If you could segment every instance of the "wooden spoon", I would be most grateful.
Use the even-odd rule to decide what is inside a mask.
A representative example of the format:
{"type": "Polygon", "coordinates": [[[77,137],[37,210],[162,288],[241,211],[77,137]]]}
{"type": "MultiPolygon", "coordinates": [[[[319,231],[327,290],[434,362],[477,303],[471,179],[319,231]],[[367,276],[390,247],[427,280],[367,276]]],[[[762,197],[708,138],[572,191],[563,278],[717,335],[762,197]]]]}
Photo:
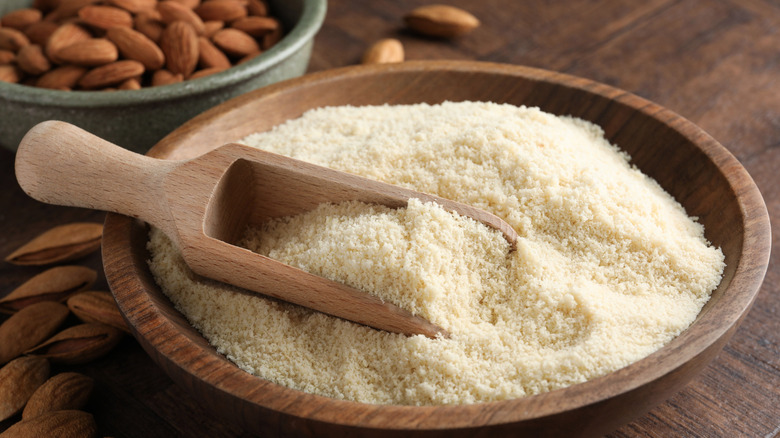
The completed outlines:
{"type": "Polygon", "coordinates": [[[295,215],[315,209],[321,203],[336,203],[352,200],[386,205],[392,208],[406,207],[409,197],[436,202],[449,211],[473,218],[501,231],[514,249],[517,236],[512,227],[494,215],[469,206],[237,144],[225,145],[194,159],[178,161],[156,159],[131,152],[64,122],[48,121],[34,126],[21,141],[16,155],[15,170],[19,184],[28,195],[42,202],[110,211],[142,219],[165,232],[179,248],[186,263],[196,274],[376,328],[402,334],[448,335],[443,329],[422,318],[365,292],[303,271],[235,245],[248,227],[258,225],[271,218],[295,215]]]}

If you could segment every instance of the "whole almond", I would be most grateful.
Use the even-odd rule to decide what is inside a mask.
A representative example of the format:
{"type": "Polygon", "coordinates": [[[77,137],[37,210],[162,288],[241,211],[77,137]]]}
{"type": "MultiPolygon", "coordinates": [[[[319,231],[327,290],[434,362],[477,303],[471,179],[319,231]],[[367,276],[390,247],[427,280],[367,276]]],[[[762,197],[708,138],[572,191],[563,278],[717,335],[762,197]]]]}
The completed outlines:
{"type": "Polygon", "coordinates": [[[206,69],[213,68],[218,68],[223,70],[231,67],[231,62],[224,53],[220,50],[206,37],[198,37],[199,51],[199,58],[198,65],[202,68],[206,69]]]}
{"type": "Polygon", "coordinates": [[[78,410],[85,406],[90,396],[94,386],[94,380],[82,374],[71,372],[65,372],[53,376],[43,383],[30,397],[22,413],[22,420],[34,418],[48,412],[64,410],[78,410]]]}
{"type": "Polygon", "coordinates": [[[0,27],[0,49],[16,52],[20,49],[30,44],[30,42],[26,35],[17,29],[0,27]]]}
{"type": "Polygon", "coordinates": [[[112,27],[132,27],[133,21],[132,15],[126,10],[110,6],[95,5],[91,5],[83,8],[78,11],[78,17],[85,23],[99,29],[106,30],[112,27]]]}
{"type": "Polygon", "coordinates": [[[17,66],[13,65],[0,65],[0,82],[17,83],[22,79],[22,72],[17,66]]]}
{"type": "Polygon", "coordinates": [[[93,38],[80,41],[56,51],[55,56],[61,61],[67,63],[88,67],[93,67],[107,64],[118,60],[118,51],[116,46],[110,41],[104,38],[93,38]]]}
{"type": "Polygon", "coordinates": [[[247,55],[258,52],[262,50],[256,40],[244,32],[236,29],[228,28],[218,31],[212,38],[214,44],[229,55],[239,57],[247,55]]]}
{"type": "Polygon", "coordinates": [[[86,412],[74,410],[59,410],[45,413],[41,415],[21,421],[11,426],[4,432],[0,434],[0,438],[52,437],[73,438],[93,438],[97,436],[97,426],[93,416],[86,412]]]}
{"type": "Polygon", "coordinates": [[[4,260],[10,263],[18,265],[41,265],[72,260],[82,257],[99,249],[102,236],[103,225],[98,223],[76,222],[53,227],[37,236],[8,255],[4,260]]]}
{"type": "Polygon", "coordinates": [[[204,32],[205,28],[203,21],[192,9],[182,4],[172,0],[165,0],[158,4],[157,9],[160,13],[163,22],[169,25],[177,21],[182,21],[191,25],[197,34],[201,34],[204,32]]]}
{"type": "Polygon", "coordinates": [[[249,0],[247,8],[250,15],[257,16],[268,16],[268,5],[262,0],[249,0]]]}
{"type": "Polygon", "coordinates": [[[14,28],[21,31],[32,24],[41,20],[42,16],[42,12],[40,10],[32,8],[27,8],[25,9],[19,9],[8,13],[2,16],[0,20],[0,24],[4,27],[14,28]]]}
{"type": "Polygon", "coordinates": [[[181,82],[185,79],[182,74],[175,74],[165,69],[161,69],[154,72],[152,76],[152,86],[161,86],[181,82]]]}
{"type": "Polygon", "coordinates": [[[29,305],[42,301],[51,301],[60,302],[64,301],[72,294],[87,289],[93,285],[97,277],[96,271],[86,267],[72,265],[51,268],[38,274],[25,282],[0,300],[0,312],[13,313],[29,305]]]}
{"type": "Polygon", "coordinates": [[[39,357],[20,357],[9,362],[0,369],[0,421],[3,421],[20,412],[31,396],[48,378],[50,370],[48,359],[39,357]]]}
{"type": "Polygon", "coordinates": [[[203,36],[210,38],[218,31],[224,28],[225,23],[221,21],[204,21],[204,31],[203,36]]]}
{"type": "Polygon", "coordinates": [[[418,7],[404,16],[404,20],[409,28],[422,34],[430,36],[448,38],[459,36],[470,32],[480,25],[479,20],[468,12],[459,8],[447,5],[436,4],[418,7]]]}
{"type": "Polygon", "coordinates": [[[144,66],[140,62],[132,60],[121,60],[95,68],[86,73],[79,81],[79,85],[85,89],[90,90],[97,89],[120,83],[126,80],[143,74],[145,70],[144,66]]]}
{"type": "Polygon", "coordinates": [[[25,307],[10,317],[0,325],[0,364],[4,364],[17,357],[25,351],[39,344],[53,335],[69,314],[68,308],[60,303],[44,301],[25,307]]]}
{"type": "Polygon", "coordinates": [[[231,23],[231,27],[235,28],[255,37],[260,37],[277,30],[280,26],[279,21],[271,17],[266,17],[251,16],[239,19],[231,23]]]}
{"type": "Polygon", "coordinates": [[[5,65],[12,64],[16,58],[16,54],[14,52],[7,50],[0,50],[0,65],[5,65]]]}
{"type": "Polygon", "coordinates": [[[159,42],[164,26],[162,22],[149,13],[143,12],[135,16],[134,21],[134,29],[143,34],[148,38],[156,43],[159,42]]]}
{"type": "Polygon", "coordinates": [[[129,333],[130,331],[123,318],[113,297],[109,292],[91,291],[85,291],[71,296],[67,301],[68,308],[82,321],[87,323],[92,322],[96,322],[105,324],[129,333]]]}
{"type": "Polygon", "coordinates": [[[41,76],[36,83],[36,86],[44,88],[61,90],[74,88],[80,79],[87,72],[87,68],[71,65],[66,65],[54,69],[41,76]]]}
{"type": "Polygon", "coordinates": [[[161,49],[150,39],[140,32],[129,28],[121,27],[116,27],[108,30],[106,35],[118,48],[123,57],[141,62],[147,70],[156,70],[162,68],[165,62],[165,57],[161,49]]]}
{"type": "Polygon", "coordinates": [[[126,80],[119,84],[117,88],[120,90],[136,90],[141,89],[141,84],[138,78],[131,78],[126,80]]]}
{"type": "Polygon", "coordinates": [[[148,10],[154,9],[157,3],[157,0],[108,0],[108,4],[124,9],[132,13],[136,13],[148,10]]]}
{"type": "Polygon", "coordinates": [[[215,20],[218,21],[230,22],[246,16],[248,13],[247,8],[243,2],[236,0],[223,0],[221,1],[207,1],[195,9],[195,12],[205,21],[215,20]]]}
{"type": "Polygon", "coordinates": [[[47,21],[38,21],[25,28],[24,32],[32,44],[37,44],[43,46],[45,46],[49,38],[59,26],[55,23],[47,21]]]}
{"type": "Polygon", "coordinates": [[[121,331],[105,324],[95,323],[86,323],[66,328],[43,343],[27,351],[26,354],[48,358],[53,362],[72,365],[86,363],[103,356],[112,350],[121,339],[122,335],[121,331]]]}
{"type": "Polygon", "coordinates": [[[364,54],[362,58],[362,64],[374,64],[393,63],[404,62],[404,49],[402,44],[399,40],[391,38],[386,38],[375,42],[364,54]]]}
{"type": "Polygon", "coordinates": [[[19,50],[16,61],[21,70],[32,75],[39,75],[51,69],[51,64],[43,52],[42,47],[36,44],[31,44],[19,50]]]}
{"type": "Polygon", "coordinates": [[[84,28],[74,23],[65,23],[55,30],[50,37],[45,47],[45,52],[51,61],[57,63],[61,63],[63,62],[56,57],[56,53],[63,48],[78,42],[92,38],[92,35],[84,28]]]}
{"type": "Polygon", "coordinates": [[[60,22],[72,17],[76,17],[79,10],[85,7],[98,2],[100,0],[61,0],[56,8],[44,17],[45,21],[60,22]]]}
{"type": "Polygon", "coordinates": [[[173,21],[163,32],[160,42],[161,47],[166,59],[166,68],[173,73],[178,73],[187,78],[194,70],[197,64],[199,56],[198,45],[198,38],[195,30],[187,22],[181,21],[173,21]]]}

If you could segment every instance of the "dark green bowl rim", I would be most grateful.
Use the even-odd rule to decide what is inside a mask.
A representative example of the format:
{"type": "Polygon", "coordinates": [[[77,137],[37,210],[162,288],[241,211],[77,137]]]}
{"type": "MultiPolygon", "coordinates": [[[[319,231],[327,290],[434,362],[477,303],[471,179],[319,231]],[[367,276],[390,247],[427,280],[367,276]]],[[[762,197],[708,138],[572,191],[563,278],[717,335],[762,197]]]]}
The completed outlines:
{"type": "Polygon", "coordinates": [[[231,85],[245,81],[279,64],[296,53],[307,43],[312,40],[324,21],[326,9],[326,0],[303,0],[303,9],[300,18],[292,29],[272,48],[251,60],[221,72],[197,79],[164,86],[150,87],[139,90],[120,90],[108,93],[101,91],[67,91],[46,89],[12,83],[0,82],[0,99],[12,101],[72,108],[116,106],[141,103],[145,104],[187,97],[215,91],[231,85]]]}

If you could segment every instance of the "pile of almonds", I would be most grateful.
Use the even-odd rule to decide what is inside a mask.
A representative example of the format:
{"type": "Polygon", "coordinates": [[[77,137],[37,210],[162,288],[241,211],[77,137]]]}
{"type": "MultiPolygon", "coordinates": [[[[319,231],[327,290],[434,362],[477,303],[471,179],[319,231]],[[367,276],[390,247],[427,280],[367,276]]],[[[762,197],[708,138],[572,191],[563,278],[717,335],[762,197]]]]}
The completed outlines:
{"type": "Polygon", "coordinates": [[[21,415],[20,420],[3,432],[0,436],[96,436],[97,428],[93,416],[81,410],[87,403],[94,383],[91,378],[75,372],[61,372],[51,375],[52,365],[78,365],[94,360],[110,352],[129,331],[110,292],[90,290],[97,278],[97,272],[89,268],[76,265],[62,264],[82,257],[99,249],[103,225],[94,223],[72,223],[59,226],[41,234],[6,257],[5,261],[13,264],[31,266],[58,265],[44,270],[26,281],[0,299],[0,312],[11,314],[0,326],[0,422],[21,415]]]}
{"type": "Polygon", "coordinates": [[[0,81],[64,90],[98,90],[129,89],[170,84],[213,74],[245,61],[267,50],[281,39],[282,27],[277,19],[268,15],[268,6],[263,0],[36,0],[32,7],[9,12],[0,18],[0,81]]]}

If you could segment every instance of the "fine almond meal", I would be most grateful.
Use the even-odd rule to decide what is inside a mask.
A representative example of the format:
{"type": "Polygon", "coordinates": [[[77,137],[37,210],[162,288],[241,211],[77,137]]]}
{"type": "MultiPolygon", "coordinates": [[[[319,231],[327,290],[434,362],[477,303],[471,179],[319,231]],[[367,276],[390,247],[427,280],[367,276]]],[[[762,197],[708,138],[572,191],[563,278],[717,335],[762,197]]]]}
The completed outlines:
{"type": "Polygon", "coordinates": [[[518,231],[517,251],[511,251],[500,233],[472,219],[447,212],[437,205],[412,199],[403,210],[354,202],[326,205],[296,217],[276,219],[261,229],[247,230],[243,246],[299,268],[354,286],[421,315],[452,333],[449,339],[392,334],[194,278],[165,234],[152,229],[149,245],[152,273],[172,302],[217,349],[244,370],[283,385],[315,394],[367,403],[420,405],[459,404],[503,400],[541,393],[604,375],[649,355],[688,328],[717,286],[724,268],[724,255],[705,240],[702,226],[652,180],[630,165],[628,156],[605,140],[601,128],[579,119],[555,116],[533,108],[473,102],[435,105],[336,107],[313,110],[268,132],[248,136],[243,142],[255,147],[469,204],[500,216],[518,231]]]}

